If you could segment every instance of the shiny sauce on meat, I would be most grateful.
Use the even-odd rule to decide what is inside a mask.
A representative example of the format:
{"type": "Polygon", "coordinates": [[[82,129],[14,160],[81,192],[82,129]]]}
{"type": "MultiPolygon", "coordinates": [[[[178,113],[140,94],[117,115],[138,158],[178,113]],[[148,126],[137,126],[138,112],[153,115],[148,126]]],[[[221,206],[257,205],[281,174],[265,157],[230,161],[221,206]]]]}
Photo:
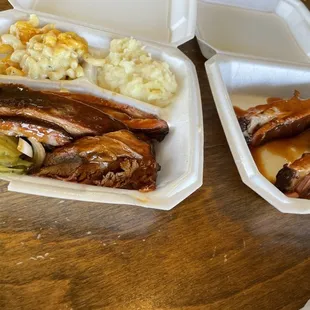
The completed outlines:
{"type": "Polygon", "coordinates": [[[270,109],[272,106],[281,112],[290,112],[288,113],[302,112],[310,109],[310,99],[300,99],[300,93],[297,91],[295,91],[294,96],[290,99],[286,100],[286,99],[272,97],[267,99],[267,104],[270,105],[270,109]]]}
{"type": "Polygon", "coordinates": [[[107,132],[116,131],[122,129],[126,129],[126,126],[113,118],[88,104],[77,100],[71,99],[56,93],[52,94],[46,93],[39,91],[31,90],[25,87],[19,87],[15,85],[2,84],[0,88],[0,97],[1,95],[0,110],[3,116],[25,116],[54,123],[68,131],[67,129],[77,128],[76,132],[81,135],[90,134],[103,134],[107,132]]]}
{"type": "MultiPolygon", "coordinates": [[[[265,104],[255,106],[250,109],[258,113],[263,113],[267,110],[271,109],[275,109],[278,115],[282,114],[282,116],[287,115],[298,113],[302,113],[308,111],[310,108],[310,99],[300,99],[300,95],[298,91],[295,91],[294,96],[291,98],[286,100],[286,99],[276,97],[272,97],[267,99],[265,104]]],[[[238,107],[234,106],[234,110],[237,116],[237,117],[241,117],[249,113],[249,110],[244,110],[238,107]]]]}
{"type": "MultiPolygon", "coordinates": [[[[293,107],[296,103],[296,100],[301,102],[308,101],[306,100],[301,100],[297,97],[295,97],[296,95],[295,93],[295,96],[291,99],[287,100],[281,99],[283,98],[274,97],[268,98],[266,101],[268,105],[276,105],[283,105],[283,102],[286,102],[285,105],[287,108],[289,105],[293,105],[293,107]]],[[[240,107],[234,106],[234,111],[236,115],[238,118],[241,117],[245,116],[248,112],[248,110],[241,109],[240,107]]],[[[258,107],[267,106],[265,105],[261,105],[258,107]]],[[[308,104],[310,105],[310,100],[308,104]]],[[[280,109],[281,111],[281,106],[280,109]]]]}
{"type": "Polygon", "coordinates": [[[235,113],[238,118],[244,116],[246,114],[246,110],[244,110],[236,106],[232,107],[234,108],[235,113]]]}
{"type": "Polygon", "coordinates": [[[267,101],[267,104],[272,104],[279,101],[283,101],[285,99],[276,97],[272,97],[270,98],[269,98],[265,101],[267,101]]]}

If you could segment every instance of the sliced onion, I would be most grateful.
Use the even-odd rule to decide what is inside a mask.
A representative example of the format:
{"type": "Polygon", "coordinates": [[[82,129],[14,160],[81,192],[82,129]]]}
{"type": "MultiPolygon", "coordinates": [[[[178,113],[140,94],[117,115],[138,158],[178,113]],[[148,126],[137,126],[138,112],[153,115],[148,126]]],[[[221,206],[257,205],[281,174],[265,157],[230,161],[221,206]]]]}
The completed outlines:
{"type": "Polygon", "coordinates": [[[18,151],[19,151],[24,154],[31,158],[33,158],[33,149],[31,145],[23,139],[21,138],[19,138],[18,145],[17,147],[18,151]]]}
{"type": "Polygon", "coordinates": [[[35,139],[33,138],[29,138],[30,143],[31,143],[34,155],[33,156],[33,165],[32,169],[36,169],[41,167],[45,159],[46,155],[46,154],[45,150],[42,144],[35,139]]]}

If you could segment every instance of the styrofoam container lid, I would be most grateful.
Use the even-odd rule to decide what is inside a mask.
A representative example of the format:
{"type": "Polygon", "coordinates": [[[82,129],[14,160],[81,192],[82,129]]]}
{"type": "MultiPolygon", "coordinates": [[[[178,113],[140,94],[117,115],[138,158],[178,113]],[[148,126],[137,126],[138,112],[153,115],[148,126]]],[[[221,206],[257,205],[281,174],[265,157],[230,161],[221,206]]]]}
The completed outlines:
{"type": "Polygon", "coordinates": [[[70,21],[77,21],[81,24],[119,34],[134,36],[146,40],[176,46],[180,45],[193,38],[195,34],[197,7],[197,0],[9,0],[13,7],[16,9],[32,13],[40,12],[41,14],[47,14],[64,18],[70,21]]]}
{"type": "Polygon", "coordinates": [[[197,28],[197,36],[202,52],[206,58],[210,58],[217,53],[247,56],[305,63],[310,61],[310,43],[309,39],[310,21],[310,15],[308,10],[302,2],[297,0],[199,0],[198,5],[197,28]]]}

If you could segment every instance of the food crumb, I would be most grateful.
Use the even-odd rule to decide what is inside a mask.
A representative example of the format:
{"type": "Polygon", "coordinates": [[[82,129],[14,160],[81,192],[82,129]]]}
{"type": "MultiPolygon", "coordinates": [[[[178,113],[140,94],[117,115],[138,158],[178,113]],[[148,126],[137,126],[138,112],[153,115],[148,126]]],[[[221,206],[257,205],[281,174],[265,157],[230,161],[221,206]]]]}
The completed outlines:
{"type": "Polygon", "coordinates": [[[61,204],[65,202],[66,201],[62,200],[57,203],[60,204],[61,204]]]}
{"type": "Polygon", "coordinates": [[[224,263],[226,263],[228,261],[227,256],[225,253],[224,258],[224,263]]]}
{"type": "Polygon", "coordinates": [[[217,249],[216,245],[213,250],[212,260],[215,256],[216,254],[216,247],[217,249]]]}
{"type": "Polygon", "coordinates": [[[44,257],[46,257],[50,254],[48,253],[46,253],[45,252],[44,257]]]}
{"type": "Polygon", "coordinates": [[[103,246],[106,246],[108,244],[104,243],[103,242],[103,246]]]}
{"type": "Polygon", "coordinates": [[[22,218],[18,218],[18,221],[22,221],[23,219],[22,218]]]}
{"type": "Polygon", "coordinates": [[[145,242],[147,240],[144,239],[141,241],[145,242]]]}
{"type": "Polygon", "coordinates": [[[66,221],[70,222],[71,221],[68,217],[64,218],[66,219],[66,221]]]}
{"type": "Polygon", "coordinates": [[[38,260],[34,257],[30,257],[30,260],[38,260]]]}
{"type": "Polygon", "coordinates": [[[89,231],[85,234],[90,235],[93,233],[90,231],[89,231]]]}
{"type": "Polygon", "coordinates": [[[36,239],[38,240],[41,239],[41,234],[38,234],[36,239]]]}
{"type": "Polygon", "coordinates": [[[38,255],[40,256],[35,257],[38,259],[45,259],[44,256],[38,255]]]}
{"type": "Polygon", "coordinates": [[[16,265],[20,265],[24,263],[23,262],[20,262],[16,263],[16,265]]]}

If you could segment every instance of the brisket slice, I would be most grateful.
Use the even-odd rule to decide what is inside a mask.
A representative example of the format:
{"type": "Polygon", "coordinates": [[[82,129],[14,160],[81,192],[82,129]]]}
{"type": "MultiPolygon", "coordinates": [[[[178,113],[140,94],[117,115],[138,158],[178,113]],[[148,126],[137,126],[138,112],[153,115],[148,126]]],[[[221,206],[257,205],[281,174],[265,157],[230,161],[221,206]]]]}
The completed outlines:
{"type": "Polygon", "coordinates": [[[60,148],[55,149],[53,152],[48,154],[43,166],[35,175],[37,176],[53,178],[67,181],[93,185],[144,191],[150,191],[155,190],[157,174],[159,167],[155,159],[152,148],[150,144],[139,139],[132,133],[126,130],[123,130],[109,133],[102,136],[88,137],[84,137],[72,143],[60,148]]]}
{"type": "Polygon", "coordinates": [[[299,134],[310,127],[310,100],[301,100],[297,91],[296,90],[294,96],[288,100],[274,100],[270,103],[257,106],[246,111],[244,115],[238,118],[240,126],[248,144],[252,146],[257,146],[269,141],[276,139],[291,137],[299,134]]]}
{"type": "Polygon", "coordinates": [[[49,145],[54,146],[62,146],[68,143],[72,140],[71,136],[61,128],[53,124],[48,123],[44,121],[40,121],[31,119],[26,117],[25,118],[11,117],[12,118],[4,117],[0,117],[0,133],[11,136],[18,136],[30,138],[35,138],[39,142],[49,145]]]}
{"type": "Polygon", "coordinates": [[[276,184],[275,182],[276,187],[280,189],[283,193],[290,194],[295,193],[298,197],[303,198],[310,198],[310,153],[305,153],[302,157],[290,164],[286,164],[278,173],[276,177],[276,184]]]}

